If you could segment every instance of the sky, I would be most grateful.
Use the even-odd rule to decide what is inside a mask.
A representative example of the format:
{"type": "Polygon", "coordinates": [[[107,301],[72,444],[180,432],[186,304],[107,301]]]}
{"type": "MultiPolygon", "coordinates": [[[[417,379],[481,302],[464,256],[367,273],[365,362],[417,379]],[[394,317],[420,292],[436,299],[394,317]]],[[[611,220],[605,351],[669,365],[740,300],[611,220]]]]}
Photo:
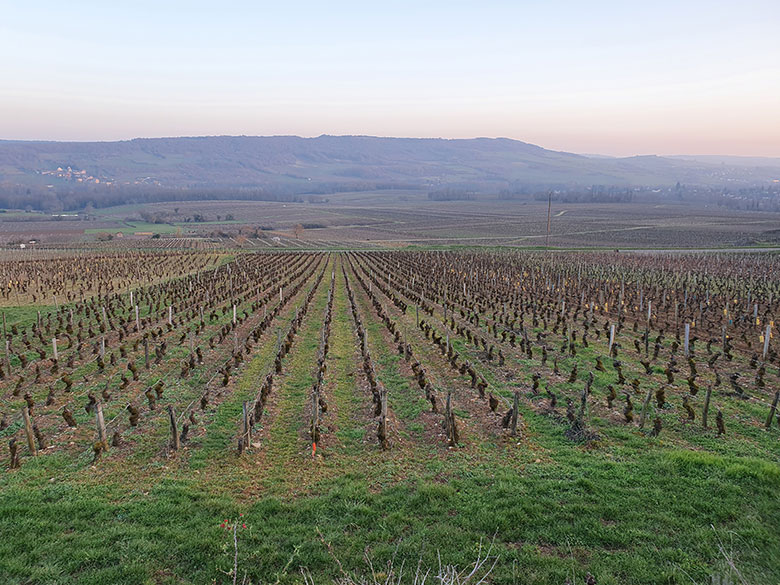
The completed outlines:
{"type": "Polygon", "coordinates": [[[297,135],[344,134],[460,138],[483,136],[513,138],[557,150],[625,156],[641,154],[704,154],[780,156],[780,0],[574,1],[541,0],[489,1],[364,1],[212,2],[167,0],[122,2],[0,0],[0,139],[71,140],[108,140],[181,135],[297,135]]]}

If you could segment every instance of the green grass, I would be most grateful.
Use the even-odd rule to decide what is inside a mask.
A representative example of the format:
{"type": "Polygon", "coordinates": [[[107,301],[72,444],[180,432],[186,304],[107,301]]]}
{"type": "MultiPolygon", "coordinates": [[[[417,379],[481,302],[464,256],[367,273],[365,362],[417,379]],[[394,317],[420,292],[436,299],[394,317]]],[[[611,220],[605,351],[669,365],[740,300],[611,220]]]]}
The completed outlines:
{"type": "Polygon", "coordinates": [[[310,400],[310,392],[315,380],[322,316],[327,303],[328,279],[323,278],[311,302],[293,343],[291,350],[284,359],[282,373],[275,376],[274,395],[269,397],[270,406],[266,408],[261,424],[265,429],[264,438],[264,456],[270,467],[268,474],[269,485],[285,489],[290,486],[286,482],[295,474],[290,467],[306,469],[306,459],[310,453],[311,443],[308,431],[310,419],[305,410],[310,400]]]}
{"type": "Polygon", "coordinates": [[[220,523],[241,513],[248,528],[240,533],[240,566],[255,582],[280,576],[283,583],[300,582],[297,566],[305,566],[321,580],[338,576],[338,567],[325,542],[348,571],[366,572],[362,552],[368,546],[375,564],[380,567],[393,556],[413,565],[420,556],[427,565],[435,565],[439,551],[443,562],[465,565],[474,560],[477,543],[496,538],[495,553],[501,557],[493,575],[494,583],[562,583],[573,576],[581,583],[587,570],[596,576],[599,584],[706,582],[722,563],[719,542],[730,552],[752,583],[776,583],[780,579],[777,490],[780,485],[778,466],[750,459],[735,461],[666,448],[617,460],[579,450],[547,435],[543,446],[551,451],[545,461],[516,468],[493,461],[463,461],[459,455],[438,457],[430,469],[420,466],[410,478],[379,490],[374,480],[381,468],[347,466],[339,476],[325,478],[302,497],[267,496],[246,500],[228,489],[182,477],[157,481],[150,489],[98,482],[99,471],[65,469],[56,456],[4,477],[0,518],[0,571],[6,583],[227,583],[233,553],[220,523]],[[290,557],[294,559],[286,575],[282,573],[290,557]]]}
{"type": "Polygon", "coordinates": [[[326,389],[327,399],[332,401],[336,410],[335,423],[337,436],[342,448],[348,452],[353,452],[358,448],[366,433],[360,414],[361,410],[369,409],[370,399],[368,390],[360,391],[356,385],[359,376],[360,360],[351,312],[341,271],[337,269],[332,314],[330,346],[327,362],[328,370],[326,380],[326,389]]]}

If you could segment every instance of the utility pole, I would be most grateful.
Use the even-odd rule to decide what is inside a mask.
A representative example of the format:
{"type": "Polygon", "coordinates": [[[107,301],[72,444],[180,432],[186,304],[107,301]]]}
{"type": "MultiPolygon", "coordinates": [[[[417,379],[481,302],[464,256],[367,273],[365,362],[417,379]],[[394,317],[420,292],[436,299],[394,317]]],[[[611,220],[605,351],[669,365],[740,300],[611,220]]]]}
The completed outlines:
{"type": "Polygon", "coordinates": [[[550,189],[548,192],[548,201],[547,224],[545,246],[547,249],[549,246],[549,238],[551,223],[551,200],[552,192],[550,189]]]}

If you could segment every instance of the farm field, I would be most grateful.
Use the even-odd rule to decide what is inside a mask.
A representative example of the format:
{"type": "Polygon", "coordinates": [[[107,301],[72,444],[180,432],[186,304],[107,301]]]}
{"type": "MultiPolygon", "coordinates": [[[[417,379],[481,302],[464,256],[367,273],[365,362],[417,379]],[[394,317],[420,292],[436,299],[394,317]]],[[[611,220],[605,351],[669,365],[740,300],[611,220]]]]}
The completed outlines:
{"type": "Polygon", "coordinates": [[[683,202],[610,204],[553,202],[549,240],[546,233],[547,202],[502,200],[490,196],[471,201],[430,201],[424,192],[391,190],[384,192],[332,194],[310,198],[304,202],[196,201],[117,206],[97,209],[86,218],[47,219],[41,214],[0,213],[0,244],[10,246],[36,239],[37,246],[124,250],[132,247],[201,249],[220,247],[267,251],[271,249],[395,249],[409,247],[534,247],[627,249],[638,248],[720,248],[754,246],[778,246],[779,213],[765,211],[740,211],[683,202]]]}
{"type": "MultiPolygon", "coordinates": [[[[151,213],[158,212],[174,221],[197,214],[214,221],[229,208],[237,220],[223,225],[221,230],[237,233],[240,226],[272,228],[260,234],[268,237],[261,241],[250,235],[246,246],[264,249],[270,244],[294,249],[299,246],[326,248],[355,246],[389,248],[409,246],[497,246],[536,247],[546,245],[546,202],[528,201],[508,201],[490,198],[471,201],[437,202],[418,192],[390,191],[385,194],[369,193],[347,193],[328,195],[326,203],[219,202],[180,202],[145,206],[151,213]],[[293,229],[298,223],[307,228],[297,236],[293,229]],[[279,244],[268,240],[275,235],[282,240],[279,244]]],[[[556,202],[553,206],[549,246],[566,248],[721,247],[777,243],[778,213],[745,212],[684,204],[572,204],[556,202]]],[[[182,229],[213,234],[216,226],[185,224],[182,229]]],[[[102,219],[125,216],[121,208],[101,210],[102,219]]]]}
{"type": "MultiPolygon", "coordinates": [[[[0,368],[0,575],[6,583],[195,583],[414,582],[416,570],[462,570],[461,582],[643,584],[780,583],[780,352],[775,331],[780,295],[780,264],[775,254],[655,254],[600,252],[358,249],[354,224],[346,223],[346,210],[322,238],[306,228],[302,241],[340,242],[332,233],[349,229],[353,250],[63,251],[4,251],[0,259],[5,348],[0,368]]],[[[424,242],[422,219],[395,215],[372,227],[409,244],[424,242]]],[[[435,232],[449,244],[470,229],[455,211],[435,232]]],[[[469,225],[484,232],[492,214],[487,210],[469,225]]],[[[739,230],[715,218],[702,230],[739,230]]],[[[578,216],[574,206],[559,219],[578,216]]],[[[559,242],[582,242],[569,234],[559,242]]]]}

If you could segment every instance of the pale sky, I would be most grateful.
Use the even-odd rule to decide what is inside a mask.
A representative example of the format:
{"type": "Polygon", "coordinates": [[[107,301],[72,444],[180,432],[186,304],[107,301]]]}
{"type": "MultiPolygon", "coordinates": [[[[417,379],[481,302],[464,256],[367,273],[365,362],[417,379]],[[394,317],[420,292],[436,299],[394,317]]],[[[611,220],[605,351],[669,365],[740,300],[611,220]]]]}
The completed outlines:
{"type": "Polygon", "coordinates": [[[557,150],[618,155],[651,154],[731,154],[780,157],[780,0],[573,1],[399,1],[177,2],[170,0],[119,2],[0,0],[0,139],[113,140],[140,137],[194,135],[352,134],[462,138],[482,136],[514,138],[557,150]]]}

